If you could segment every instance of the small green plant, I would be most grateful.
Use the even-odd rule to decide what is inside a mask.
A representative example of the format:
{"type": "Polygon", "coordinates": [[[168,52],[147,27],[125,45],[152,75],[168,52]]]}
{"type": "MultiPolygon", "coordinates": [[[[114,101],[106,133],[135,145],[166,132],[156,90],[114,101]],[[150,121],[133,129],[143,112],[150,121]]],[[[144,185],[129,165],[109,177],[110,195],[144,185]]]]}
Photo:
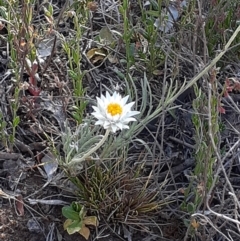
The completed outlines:
{"type": "MultiPolygon", "coordinates": [[[[207,41],[209,56],[215,56],[216,50],[223,47],[231,36],[234,30],[238,27],[239,23],[239,19],[240,7],[238,0],[227,1],[221,0],[215,1],[210,1],[208,13],[206,20],[205,29],[207,41]]],[[[234,39],[234,44],[238,44],[240,40],[240,36],[237,36],[235,40],[234,39]]],[[[233,55],[232,54],[231,50],[229,54],[233,55]]],[[[239,49],[239,46],[235,48],[239,49]]]]}
{"type": "Polygon", "coordinates": [[[81,235],[86,239],[88,240],[88,239],[90,235],[90,229],[86,226],[94,226],[94,227],[98,226],[98,221],[96,216],[86,216],[87,213],[84,206],[83,207],[80,203],[74,202],[69,206],[66,206],[62,208],[62,215],[68,219],[64,222],[64,230],[67,230],[68,234],[73,234],[77,232],[81,235]]]}
{"type": "Polygon", "coordinates": [[[82,1],[79,5],[79,2],[74,2],[70,9],[67,13],[67,18],[72,18],[74,25],[74,32],[71,33],[75,36],[70,36],[70,38],[63,37],[62,45],[65,52],[67,54],[69,66],[68,72],[73,84],[74,93],[75,101],[75,105],[73,108],[73,117],[77,120],[78,124],[81,124],[83,119],[84,113],[85,107],[86,109],[87,102],[84,98],[85,91],[83,85],[83,79],[85,72],[81,68],[81,62],[82,58],[81,51],[81,42],[82,36],[84,29],[84,27],[89,17],[89,10],[88,6],[87,1],[82,1]]]}
{"type": "MultiPolygon", "coordinates": [[[[23,1],[22,6],[19,11],[19,1],[13,1],[10,3],[6,2],[5,5],[6,12],[3,17],[7,24],[7,32],[8,30],[7,40],[10,45],[10,55],[11,59],[9,67],[13,70],[13,75],[12,79],[14,86],[14,91],[11,102],[12,122],[12,132],[9,139],[10,139],[11,146],[13,145],[16,133],[16,128],[20,122],[20,118],[17,113],[19,106],[19,96],[21,83],[23,79],[23,74],[25,69],[29,69],[26,64],[28,58],[30,61],[34,58],[36,58],[36,50],[33,43],[34,33],[32,23],[33,7],[34,1],[23,1]]],[[[34,93],[36,85],[32,87],[31,82],[29,86],[29,91],[33,90],[34,93]]],[[[31,73],[35,73],[33,70],[31,73]]]]}
{"type": "MultiPolygon", "coordinates": [[[[185,198],[184,202],[182,204],[182,208],[190,215],[195,213],[199,210],[206,210],[207,194],[211,187],[212,187],[214,175],[213,171],[214,171],[213,165],[214,165],[216,158],[215,151],[210,138],[209,133],[210,127],[217,147],[221,142],[219,131],[219,114],[222,110],[220,101],[222,96],[218,92],[217,87],[216,70],[212,69],[210,77],[210,83],[209,87],[212,95],[207,95],[206,93],[202,92],[200,88],[195,85],[195,92],[197,97],[193,102],[193,106],[195,113],[192,118],[196,133],[195,135],[196,149],[195,160],[196,158],[196,165],[194,171],[190,177],[190,183],[188,187],[184,192],[185,198]],[[208,119],[210,115],[211,120],[208,119]],[[209,115],[209,111],[211,112],[209,115]]],[[[191,222],[190,223],[187,219],[185,223],[189,223],[192,227],[192,231],[194,231],[196,220],[191,222]]]]}
{"type": "Polygon", "coordinates": [[[127,67],[126,72],[127,76],[126,74],[127,77],[130,72],[130,69],[131,67],[134,63],[134,48],[131,43],[131,39],[133,35],[133,30],[131,24],[131,23],[129,20],[129,1],[127,0],[123,0],[123,3],[121,7],[120,5],[120,9],[119,9],[123,17],[123,40],[125,44],[126,52],[126,61],[127,67]]]}
{"type": "Polygon", "coordinates": [[[160,39],[165,33],[158,30],[159,26],[163,23],[162,5],[162,1],[151,1],[151,4],[149,5],[150,9],[146,10],[139,1],[141,7],[143,28],[140,28],[140,33],[141,33],[139,41],[142,43],[143,47],[138,52],[140,59],[144,61],[146,65],[146,68],[150,74],[158,75],[160,67],[163,65],[165,59],[165,55],[162,49],[162,45],[159,43],[160,39]]]}
{"type": "Polygon", "coordinates": [[[146,11],[143,6],[143,4],[138,0],[141,11],[141,22],[143,27],[138,24],[137,26],[133,26],[133,24],[129,15],[130,3],[128,0],[124,0],[122,6],[120,6],[120,11],[123,17],[123,40],[125,44],[126,54],[126,61],[127,69],[126,67],[127,79],[130,72],[130,70],[133,65],[137,68],[143,64],[145,66],[148,73],[158,75],[160,71],[159,72],[159,68],[164,62],[165,56],[161,45],[159,45],[159,40],[160,34],[155,25],[156,19],[161,18],[161,1],[157,2],[151,0],[151,9],[146,11]]]}

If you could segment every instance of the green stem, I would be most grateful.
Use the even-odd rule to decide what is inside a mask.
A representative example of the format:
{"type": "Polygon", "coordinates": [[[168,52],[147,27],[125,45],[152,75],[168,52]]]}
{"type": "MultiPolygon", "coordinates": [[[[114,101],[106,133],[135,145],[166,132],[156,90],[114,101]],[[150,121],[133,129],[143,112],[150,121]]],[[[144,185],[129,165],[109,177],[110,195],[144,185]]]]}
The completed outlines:
{"type": "Polygon", "coordinates": [[[98,149],[101,147],[106,140],[110,132],[110,128],[106,130],[105,134],[99,143],[91,149],[81,157],[79,158],[73,158],[71,162],[67,165],[72,166],[82,162],[83,161],[98,149]]]}

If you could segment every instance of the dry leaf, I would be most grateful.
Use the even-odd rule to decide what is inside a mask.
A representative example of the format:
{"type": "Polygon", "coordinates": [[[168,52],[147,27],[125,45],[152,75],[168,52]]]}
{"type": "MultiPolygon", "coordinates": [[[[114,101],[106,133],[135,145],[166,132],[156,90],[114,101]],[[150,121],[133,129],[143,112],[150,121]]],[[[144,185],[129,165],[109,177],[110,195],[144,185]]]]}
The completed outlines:
{"type": "Polygon", "coordinates": [[[108,57],[109,62],[113,64],[119,63],[119,62],[118,58],[114,57],[113,55],[109,54],[108,57]]]}
{"type": "Polygon", "coordinates": [[[198,229],[200,225],[196,220],[197,219],[192,219],[191,222],[191,224],[194,229],[198,229]]]}
{"type": "Polygon", "coordinates": [[[94,64],[98,62],[99,60],[101,63],[103,59],[104,61],[104,57],[99,55],[100,56],[96,56],[90,61],[94,64]]]}
{"type": "Polygon", "coordinates": [[[19,216],[23,216],[24,215],[24,211],[23,200],[22,195],[18,195],[16,198],[16,206],[19,216]]]}
{"type": "Polygon", "coordinates": [[[87,5],[87,7],[90,11],[95,12],[97,10],[98,6],[97,2],[88,2],[87,5]]]}
{"type": "Polygon", "coordinates": [[[184,194],[185,193],[185,189],[184,188],[180,188],[179,191],[179,193],[184,194]]]}
{"type": "Polygon", "coordinates": [[[89,228],[87,228],[84,224],[79,232],[87,241],[89,237],[90,236],[90,232],[89,228]]]}
{"type": "Polygon", "coordinates": [[[107,55],[108,53],[106,49],[102,48],[92,48],[94,49],[90,49],[87,53],[86,55],[87,57],[93,64],[99,62],[97,61],[102,61],[107,55]]]}
{"type": "Polygon", "coordinates": [[[67,231],[67,227],[72,223],[72,220],[68,219],[66,220],[65,221],[63,225],[65,231],[66,229],[67,231]]]}
{"type": "Polygon", "coordinates": [[[201,181],[197,186],[197,190],[198,194],[203,195],[204,191],[205,187],[204,189],[205,186],[203,181],[201,181]]]}
{"type": "Polygon", "coordinates": [[[95,227],[99,225],[99,224],[98,220],[96,216],[87,216],[89,217],[85,217],[84,220],[84,224],[87,225],[91,225],[95,226],[95,227]]]}

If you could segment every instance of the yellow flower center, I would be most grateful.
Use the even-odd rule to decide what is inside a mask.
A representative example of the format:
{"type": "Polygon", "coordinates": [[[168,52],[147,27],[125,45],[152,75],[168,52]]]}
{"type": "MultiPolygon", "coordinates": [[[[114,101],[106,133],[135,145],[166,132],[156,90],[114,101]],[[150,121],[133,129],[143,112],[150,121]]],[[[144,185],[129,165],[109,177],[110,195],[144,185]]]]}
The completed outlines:
{"type": "Polygon", "coordinates": [[[115,103],[110,103],[107,107],[107,111],[110,115],[114,116],[118,114],[120,115],[122,112],[122,108],[119,104],[115,103]]]}

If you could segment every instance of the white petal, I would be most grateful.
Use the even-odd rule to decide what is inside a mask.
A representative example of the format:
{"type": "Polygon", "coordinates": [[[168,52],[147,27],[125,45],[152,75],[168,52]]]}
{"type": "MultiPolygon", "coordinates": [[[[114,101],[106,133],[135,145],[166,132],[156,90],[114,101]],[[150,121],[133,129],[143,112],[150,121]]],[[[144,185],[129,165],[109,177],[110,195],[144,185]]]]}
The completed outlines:
{"type": "Polygon", "coordinates": [[[103,125],[104,123],[104,121],[100,120],[99,120],[95,122],[95,125],[103,125]]]}
{"type": "Polygon", "coordinates": [[[129,97],[129,95],[125,96],[127,97],[122,98],[121,103],[123,107],[126,103],[129,97]]]}
{"type": "Polygon", "coordinates": [[[93,109],[97,112],[99,110],[97,106],[92,106],[93,109]]]}
{"type": "Polygon", "coordinates": [[[108,101],[112,98],[111,97],[108,91],[106,91],[106,98],[108,101]]]}
{"type": "Polygon", "coordinates": [[[116,125],[112,125],[111,128],[113,133],[114,133],[119,129],[116,125]]]}
{"type": "Polygon", "coordinates": [[[92,113],[101,113],[102,115],[102,112],[98,107],[94,106],[91,107],[96,111],[92,113]]]}
{"type": "Polygon", "coordinates": [[[115,100],[116,102],[120,104],[122,99],[121,95],[119,94],[117,94],[115,100]]]}
{"type": "Polygon", "coordinates": [[[118,128],[122,130],[123,129],[129,129],[129,126],[122,123],[117,123],[115,124],[119,127],[118,128]]]}
{"type": "Polygon", "coordinates": [[[107,121],[106,120],[103,124],[104,129],[109,129],[107,128],[111,127],[111,124],[107,121]]]}
{"type": "Polygon", "coordinates": [[[102,96],[101,98],[97,97],[97,104],[99,107],[100,103],[103,103],[102,96]]]}
{"type": "Polygon", "coordinates": [[[115,91],[112,96],[112,98],[114,101],[117,97],[118,93],[115,91]]]}
{"type": "Polygon", "coordinates": [[[129,129],[129,126],[127,125],[123,125],[122,129],[129,129]]]}
{"type": "Polygon", "coordinates": [[[126,124],[132,121],[136,121],[136,119],[132,117],[130,117],[125,119],[121,122],[126,124]]]}
{"type": "Polygon", "coordinates": [[[100,107],[101,105],[102,110],[106,105],[106,99],[104,95],[101,95],[101,98],[99,102],[98,100],[98,106],[100,107]]]}
{"type": "Polygon", "coordinates": [[[92,113],[93,116],[100,120],[105,120],[106,118],[102,115],[99,113],[93,112],[95,113],[92,113]]]}
{"type": "Polygon", "coordinates": [[[125,123],[121,123],[121,129],[129,129],[129,126],[125,123]]]}
{"type": "Polygon", "coordinates": [[[106,118],[111,121],[113,121],[113,116],[111,114],[107,113],[106,114],[106,118]]]}
{"type": "Polygon", "coordinates": [[[104,101],[104,99],[103,101],[102,99],[98,101],[98,107],[100,110],[101,111],[105,111],[106,105],[104,101]]]}
{"type": "Polygon", "coordinates": [[[136,111],[130,111],[128,116],[131,116],[140,114],[142,112],[136,111]]]}
{"type": "Polygon", "coordinates": [[[126,110],[131,110],[131,108],[135,103],[136,102],[131,102],[129,103],[124,106],[125,111],[126,110]]]}
{"type": "Polygon", "coordinates": [[[95,108],[92,108],[96,111],[94,112],[102,113],[100,114],[104,115],[104,111],[105,112],[102,105],[98,104],[99,105],[95,108]]]}
{"type": "Polygon", "coordinates": [[[126,118],[140,114],[140,112],[136,111],[131,111],[129,112],[128,112],[121,116],[121,120],[125,119],[126,118]]]}
{"type": "Polygon", "coordinates": [[[122,123],[118,122],[114,124],[121,130],[123,129],[123,127],[122,123]]]}
{"type": "Polygon", "coordinates": [[[120,115],[118,114],[113,116],[112,115],[112,120],[115,122],[119,120],[120,119],[120,115]]]}

